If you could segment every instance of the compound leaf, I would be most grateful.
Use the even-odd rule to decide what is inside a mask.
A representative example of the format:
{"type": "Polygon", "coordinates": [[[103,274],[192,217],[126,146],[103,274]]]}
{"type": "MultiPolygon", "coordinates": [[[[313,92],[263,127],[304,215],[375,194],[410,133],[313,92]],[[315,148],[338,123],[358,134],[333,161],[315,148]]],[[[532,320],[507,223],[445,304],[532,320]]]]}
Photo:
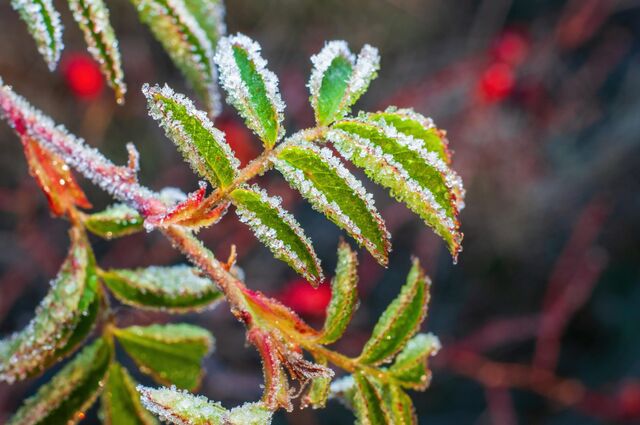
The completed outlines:
{"type": "Polygon", "coordinates": [[[236,207],[236,211],[241,220],[250,226],[259,240],[269,248],[275,256],[288,264],[315,286],[323,279],[321,267],[312,245],[302,229],[293,216],[283,209],[278,198],[271,197],[263,190],[256,186],[235,189],[230,195],[231,201],[236,207]]]}
{"type": "Polygon", "coordinates": [[[61,52],[63,48],[62,34],[63,28],[60,17],[51,0],[12,0],[11,4],[26,24],[28,29],[35,41],[39,52],[44,58],[48,66],[50,71],[54,70],[59,60],[61,52]]]}
{"type": "Polygon", "coordinates": [[[161,124],[169,138],[174,142],[194,171],[214,185],[223,188],[229,186],[233,181],[237,174],[239,162],[225,139],[224,133],[216,129],[204,112],[198,110],[188,98],[181,94],[175,92],[166,85],[162,87],[145,84],[142,90],[148,101],[150,115],[161,124]]]}
{"type": "Polygon", "coordinates": [[[404,346],[407,340],[415,333],[426,314],[426,308],[428,300],[428,288],[430,281],[421,268],[418,261],[414,260],[412,267],[398,297],[394,299],[380,317],[369,340],[365,345],[359,359],[364,364],[377,364],[385,362],[404,346]]]}
{"type": "Polygon", "coordinates": [[[208,279],[200,276],[197,269],[184,265],[166,267],[153,266],[139,269],[117,269],[101,272],[100,276],[103,281],[120,301],[126,304],[145,309],[155,309],[178,313],[197,310],[212,306],[222,299],[222,294],[214,283],[208,279]]]}
{"type": "Polygon", "coordinates": [[[267,62],[260,55],[260,45],[243,34],[221,38],[214,59],[220,69],[220,81],[222,86],[227,92],[227,101],[234,106],[245,120],[248,127],[254,131],[268,149],[274,146],[284,133],[282,125],[284,105],[278,89],[278,78],[266,68],[267,62]]]}
{"type": "Polygon", "coordinates": [[[135,326],[115,330],[114,334],[125,350],[139,366],[142,372],[149,374],[157,381],[166,385],[172,384],[185,389],[193,390],[199,385],[202,374],[201,366],[202,360],[213,348],[213,336],[205,329],[187,324],[166,324],[168,325],[135,326]]]}
{"type": "Polygon", "coordinates": [[[80,229],[73,227],[70,231],[71,245],[69,253],[56,278],[51,283],[51,289],[36,310],[35,316],[23,330],[0,342],[0,380],[10,382],[38,373],[74,349],[77,345],[90,331],[95,320],[99,304],[97,292],[97,279],[94,268],[94,259],[84,235],[80,229]]]}
{"type": "Polygon", "coordinates": [[[332,295],[330,303],[327,309],[327,314],[321,334],[318,341],[323,344],[329,344],[339,339],[343,334],[352,317],[357,305],[357,284],[358,280],[357,271],[357,267],[358,263],[356,254],[345,241],[341,241],[338,250],[338,260],[336,270],[336,274],[331,283],[332,295]]]}
{"type": "Polygon", "coordinates": [[[9,421],[8,425],[63,424],[74,424],[80,421],[84,416],[84,411],[89,408],[102,390],[102,382],[108,372],[110,362],[113,355],[112,348],[109,343],[101,338],[88,346],[49,381],[39,389],[35,395],[27,399],[19,410],[9,421]]]}
{"type": "Polygon", "coordinates": [[[216,117],[220,110],[220,103],[217,85],[217,73],[212,60],[214,49],[209,33],[205,31],[185,0],[132,0],[139,13],[141,21],[148,25],[157,40],[162,44],[174,63],[182,72],[200,97],[203,98],[211,115],[216,117]]]}
{"type": "Polygon", "coordinates": [[[124,103],[124,96],[126,92],[126,86],[124,82],[120,53],[114,31],[109,20],[109,11],[105,4],[102,0],[68,0],[74,18],[82,31],[90,53],[100,65],[101,70],[109,85],[115,92],[116,101],[120,104],[124,103]]]}
{"type": "Polygon", "coordinates": [[[401,132],[381,119],[375,120],[370,115],[361,118],[345,120],[336,123],[329,132],[327,137],[341,154],[366,172],[372,180],[390,189],[392,195],[416,213],[446,241],[455,259],[461,248],[462,235],[459,229],[458,214],[463,205],[462,201],[464,194],[461,180],[439,156],[437,152],[428,150],[422,140],[401,132]]]}
{"type": "Polygon", "coordinates": [[[417,335],[408,341],[405,347],[398,355],[389,370],[390,373],[402,386],[418,390],[424,390],[429,384],[431,376],[431,372],[427,366],[428,358],[437,354],[441,346],[440,341],[432,334],[421,334],[417,335]]]}
{"type": "Polygon", "coordinates": [[[139,232],[143,230],[144,219],[136,210],[124,204],[115,204],[100,212],[89,215],[85,219],[84,223],[88,230],[101,237],[107,239],[111,239],[125,236],[139,232]]]}
{"type": "Polygon", "coordinates": [[[290,185],[297,189],[312,206],[346,231],[372,254],[380,264],[386,265],[390,248],[387,231],[383,220],[375,208],[371,195],[367,193],[362,185],[327,148],[320,148],[303,141],[299,141],[294,145],[290,145],[280,150],[273,164],[283,175],[290,185]]]}
{"type": "Polygon", "coordinates": [[[310,99],[314,110],[317,123],[322,126],[331,124],[334,120],[339,119],[349,112],[350,108],[366,90],[370,82],[377,74],[380,60],[378,50],[369,45],[365,45],[356,59],[350,51],[346,42],[342,41],[331,41],[317,54],[311,57],[313,68],[308,86],[311,93],[310,99]]]}
{"type": "Polygon", "coordinates": [[[136,390],[136,383],[127,371],[118,362],[113,362],[110,367],[105,387],[101,397],[102,415],[103,422],[107,425],[151,425],[158,424],[156,420],[142,405],[139,394],[136,390]]]}

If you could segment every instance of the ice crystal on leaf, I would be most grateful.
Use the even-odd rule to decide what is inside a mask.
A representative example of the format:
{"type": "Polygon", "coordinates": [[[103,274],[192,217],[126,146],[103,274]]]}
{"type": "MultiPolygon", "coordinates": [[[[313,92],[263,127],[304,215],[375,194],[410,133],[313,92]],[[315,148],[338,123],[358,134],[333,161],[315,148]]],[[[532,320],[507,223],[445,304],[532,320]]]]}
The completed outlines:
{"type": "Polygon", "coordinates": [[[63,28],[60,17],[51,0],[12,0],[11,4],[14,10],[18,12],[27,25],[29,31],[35,39],[38,50],[45,60],[50,70],[53,71],[57,66],[63,46],[62,34],[63,28]]]}
{"type": "Polygon", "coordinates": [[[267,62],[260,54],[261,48],[259,44],[243,34],[236,35],[222,38],[218,44],[216,54],[214,59],[219,68],[221,85],[227,92],[227,101],[235,107],[251,129],[259,136],[266,148],[272,148],[284,133],[282,125],[284,105],[278,89],[278,79],[276,75],[266,68],[267,62]]]}

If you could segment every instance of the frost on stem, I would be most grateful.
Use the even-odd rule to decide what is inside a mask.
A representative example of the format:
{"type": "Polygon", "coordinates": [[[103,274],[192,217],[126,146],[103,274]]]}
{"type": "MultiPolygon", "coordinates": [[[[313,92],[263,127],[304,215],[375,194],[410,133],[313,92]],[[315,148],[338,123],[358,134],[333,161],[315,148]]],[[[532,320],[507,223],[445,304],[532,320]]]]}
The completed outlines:
{"type": "Polygon", "coordinates": [[[158,214],[165,210],[165,206],[160,202],[154,199],[154,193],[138,184],[136,176],[129,167],[120,167],[115,165],[100,153],[97,149],[87,146],[83,140],[71,134],[61,125],[56,126],[50,118],[29,104],[24,98],[17,94],[0,80],[0,114],[4,117],[19,136],[28,136],[60,156],[65,162],[104,190],[111,194],[117,199],[129,204],[140,211],[143,215],[158,214]]]}

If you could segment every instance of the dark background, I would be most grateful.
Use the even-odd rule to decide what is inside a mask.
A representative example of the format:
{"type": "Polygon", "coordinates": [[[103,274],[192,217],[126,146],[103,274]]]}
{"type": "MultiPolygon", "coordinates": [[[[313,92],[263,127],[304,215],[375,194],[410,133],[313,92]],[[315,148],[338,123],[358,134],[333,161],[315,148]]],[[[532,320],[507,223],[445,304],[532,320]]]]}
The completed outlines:
{"type": "MultiPolygon", "coordinates": [[[[280,76],[289,132],[313,124],[305,86],[310,69],[309,56],[321,49],[324,40],[345,39],[356,52],[365,42],[381,48],[382,72],[355,109],[374,110],[388,105],[411,106],[448,130],[456,170],[464,177],[468,203],[461,215],[465,249],[455,267],[442,242],[411,213],[365,179],[394,238],[389,270],[380,269],[368,254],[361,253],[361,306],[338,350],[356,355],[383,309],[399,290],[414,254],[422,260],[433,280],[431,309],[423,330],[437,333],[446,348],[433,360],[433,383],[426,392],[413,394],[421,424],[565,424],[640,423],[640,195],[640,2],[595,0],[551,1],[508,0],[228,1],[227,22],[230,34],[240,30],[261,43],[270,68],[280,76]]],[[[92,76],[96,66],[87,61],[84,43],[63,2],[55,2],[65,19],[65,49],[59,70],[49,73],[25,27],[7,1],[0,4],[0,76],[40,108],[120,164],[126,160],[125,142],[133,141],[142,153],[142,181],[153,188],[176,186],[187,192],[196,188],[196,180],[164,134],[148,116],[140,88],[143,82],[167,82],[178,91],[192,92],[127,1],[107,1],[120,43],[129,91],[125,107],[116,106],[111,92],[92,76]]],[[[4,123],[0,125],[0,330],[3,336],[26,325],[66,252],[66,223],[50,217],[44,197],[28,174],[18,140],[4,123]]],[[[258,288],[290,304],[313,323],[321,323],[327,287],[314,292],[254,239],[231,213],[219,225],[200,234],[220,257],[226,257],[230,244],[236,242],[249,287],[258,288]]],[[[262,378],[256,353],[244,344],[244,331],[222,304],[214,310],[184,318],[209,328],[217,336],[217,351],[206,361],[207,374],[200,393],[231,406],[260,397],[262,378]]],[[[151,233],[109,242],[95,240],[95,249],[102,267],[127,267],[183,261],[159,235],[151,233]]],[[[274,172],[263,179],[272,194],[280,194],[314,242],[328,275],[333,270],[339,231],[299,199],[274,172]]],[[[352,414],[333,400],[324,411],[307,410],[277,415],[276,424],[352,424],[352,414]]],[[[259,153],[259,143],[244,127],[233,110],[228,107],[216,123],[224,130],[243,162],[259,153]]],[[[0,424],[51,374],[11,386],[0,384],[0,424]]],[[[123,307],[118,311],[121,325],[176,319],[164,315],[145,313],[123,307]]],[[[96,208],[109,204],[109,197],[83,182],[96,208]]]]}

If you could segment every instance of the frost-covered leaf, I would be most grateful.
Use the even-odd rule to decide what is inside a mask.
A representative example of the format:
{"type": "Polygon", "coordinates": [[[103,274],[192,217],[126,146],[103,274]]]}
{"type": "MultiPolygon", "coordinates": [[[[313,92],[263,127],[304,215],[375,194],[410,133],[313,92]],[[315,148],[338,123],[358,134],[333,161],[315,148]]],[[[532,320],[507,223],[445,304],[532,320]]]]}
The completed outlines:
{"type": "Polygon", "coordinates": [[[272,412],[262,403],[248,403],[229,410],[225,409],[221,404],[176,388],[161,388],[155,389],[139,385],[137,389],[145,406],[165,422],[181,425],[267,425],[271,423],[272,412]]]}
{"type": "Polygon", "coordinates": [[[180,425],[223,425],[228,411],[218,403],[213,402],[202,396],[197,396],[183,390],[179,390],[174,387],[168,388],[160,388],[156,389],[138,385],[137,390],[145,407],[159,417],[163,421],[180,425]]]}
{"type": "Polygon", "coordinates": [[[359,372],[353,375],[354,389],[352,405],[358,421],[356,422],[360,425],[385,425],[393,422],[388,422],[387,417],[383,408],[383,401],[372,385],[364,374],[359,372]]]}
{"type": "Polygon", "coordinates": [[[317,123],[322,126],[331,124],[334,120],[339,119],[349,112],[350,108],[367,89],[371,80],[376,77],[380,61],[378,50],[372,46],[366,45],[362,48],[357,58],[351,53],[346,42],[342,41],[331,41],[316,55],[312,56],[313,68],[308,86],[311,93],[310,99],[315,113],[317,123]]]}
{"type": "Polygon", "coordinates": [[[339,339],[343,334],[352,317],[357,305],[357,284],[358,280],[357,271],[357,267],[358,263],[356,254],[345,241],[341,241],[338,250],[338,260],[336,270],[336,274],[331,283],[332,295],[330,303],[327,309],[327,314],[320,338],[319,342],[323,344],[329,344],[339,339]]]}
{"type": "Polygon", "coordinates": [[[358,243],[362,245],[383,265],[387,264],[390,247],[388,234],[382,218],[375,208],[372,196],[366,192],[360,181],[356,179],[332,153],[328,148],[320,148],[301,140],[294,145],[287,146],[278,152],[273,164],[283,175],[290,185],[297,189],[312,206],[350,234],[358,243]]]}
{"type": "Polygon", "coordinates": [[[232,202],[236,207],[236,211],[241,220],[250,226],[260,241],[264,243],[273,253],[279,259],[283,260],[315,286],[323,279],[321,267],[310,240],[306,236],[303,230],[292,215],[285,211],[280,204],[280,199],[268,196],[265,191],[256,186],[235,189],[230,195],[232,202]]]}
{"type": "Polygon", "coordinates": [[[118,362],[113,362],[109,369],[108,378],[101,397],[101,414],[104,425],[153,425],[158,423],[154,417],[143,407],[138,393],[136,389],[136,383],[127,371],[118,362]]]}
{"type": "Polygon", "coordinates": [[[213,47],[217,46],[219,40],[226,32],[226,26],[224,20],[225,10],[223,0],[184,0],[184,4],[193,17],[197,22],[213,47]]]}
{"type": "Polygon", "coordinates": [[[84,416],[84,411],[91,406],[102,390],[102,383],[108,371],[110,362],[113,355],[111,346],[104,339],[99,339],[87,347],[62,369],[47,383],[40,387],[35,395],[25,400],[22,406],[9,421],[7,425],[63,424],[74,424],[80,421],[84,416]]]}
{"type": "Polygon", "coordinates": [[[198,94],[203,98],[211,115],[216,117],[220,110],[220,103],[217,82],[217,74],[213,60],[214,46],[211,41],[211,34],[205,31],[200,20],[201,15],[191,12],[198,2],[191,0],[132,0],[139,13],[141,21],[148,25],[156,38],[163,46],[175,64],[182,72],[198,94]]]}
{"type": "Polygon", "coordinates": [[[181,388],[193,390],[199,385],[202,375],[201,360],[213,349],[213,337],[207,330],[193,325],[183,324],[166,324],[168,325],[135,326],[115,330],[114,334],[125,350],[132,358],[144,373],[151,375],[155,380],[166,385],[175,385],[181,388]]]}
{"type": "Polygon", "coordinates": [[[69,6],[77,23],[82,31],[90,53],[100,65],[101,70],[109,85],[115,92],[116,101],[120,104],[124,103],[124,96],[126,92],[126,86],[124,82],[120,53],[114,31],[109,20],[109,11],[105,4],[102,0],[68,0],[69,6]]]}
{"type": "Polygon", "coordinates": [[[394,127],[399,132],[418,140],[421,140],[426,150],[430,152],[436,152],[439,158],[449,166],[451,163],[451,153],[449,149],[445,131],[437,128],[431,118],[426,117],[409,108],[398,108],[391,106],[384,111],[368,114],[372,120],[381,120],[394,127]]]}
{"type": "Polygon", "coordinates": [[[216,54],[214,59],[219,68],[221,85],[227,92],[227,101],[235,107],[251,129],[258,135],[266,148],[272,148],[285,132],[282,126],[284,105],[278,89],[278,78],[266,68],[267,62],[260,55],[261,45],[242,34],[237,35],[222,38],[218,44],[216,54]]]}
{"type": "Polygon", "coordinates": [[[115,204],[100,212],[92,214],[87,216],[84,222],[85,226],[93,233],[106,239],[111,239],[121,237],[142,231],[144,220],[140,214],[132,208],[124,204],[115,204]]]}
{"type": "Polygon", "coordinates": [[[421,268],[418,261],[414,260],[413,265],[408,275],[407,280],[400,293],[391,303],[383,313],[377,323],[368,342],[366,343],[360,356],[359,361],[366,364],[378,364],[387,361],[398,351],[403,348],[407,340],[413,336],[426,314],[426,309],[428,301],[430,281],[421,268]]]}
{"type": "Polygon", "coordinates": [[[70,169],[62,159],[47,149],[39,145],[34,139],[24,136],[22,140],[24,152],[26,157],[30,173],[35,179],[47,198],[51,212],[57,216],[64,215],[76,207],[85,208],[91,208],[91,204],[74,178],[70,169]]]}
{"type": "Polygon", "coordinates": [[[197,270],[185,265],[166,267],[153,266],[139,269],[114,269],[100,273],[101,278],[118,299],[126,304],[145,309],[157,309],[177,313],[203,309],[214,305],[222,299],[222,294],[214,283],[208,279],[200,276],[197,270]]]}
{"type": "Polygon", "coordinates": [[[169,138],[174,142],[194,171],[207,180],[214,186],[223,188],[229,186],[233,181],[237,174],[239,163],[230,147],[227,143],[223,132],[216,129],[205,113],[196,109],[192,102],[182,94],[176,93],[166,85],[162,88],[145,84],[142,90],[148,101],[150,115],[161,124],[169,138]]]}
{"type": "Polygon", "coordinates": [[[167,227],[171,225],[178,225],[191,228],[193,230],[199,230],[200,228],[207,227],[216,223],[225,215],[228,209],[230,202],[223,202],[211,209],[204,208],[206,189],[206,183],[201,181],[199,190],[191,193],[167,211],[157,215],[152,215],[146,218],[144,225],[147,230],[151,230],[156,227],[167,227]]]}
{"type": "Polygon", "coordinates": [[[46,368],[74,349],[77,345],[89,332],[95,319],[97,304],[97,278],[95,274],[93,257],[88,244],[81,230],[73,227],[70,231],[71,245],[69,253],[56,278],[52,281],[50,290],[36,310],[35,316],[25,328],[0,342],[0,381],[12,382],[37,373],[46,368]]]}
{"type": "MultiPolygon", "coordinates": [[[[301,400],[301,407],[304,408],[311,406],[315,409],[324,408],[330,393],[331,377],[318,377],[313,379],[312,379],[308,389],[301,400]]],[[[327,364],[327,360],[321,357],[316,357],[316,362],[323,365],[327,364]]]]}
{"type": "Polygon", "coordinates": [[[458,214],[463,205],[464,191],[460,177],[448,167],[447,163],[440,158],[440,153],[429,149],[422,139],[400,131],[380,118],[376,120],[374,116],[364,116],[357,119],[344,120],[334,124],[327,137],[341,154],[366,172],[372,180],[388,188],[393,196],[414,211],[446,241],[455,260],[461,248],[462,234],[459,229],[458,214]]]}
{"type": "Polygon", "coordinates": [[[12,0],[11,4],[26,24],[29,31],[35,40],[38,50],[45,60],[50,70],[53,71],[58,63],[63,46],[62,34],[63,28],[60,17],[51,0],[12,0]]]}
{"type": "Polygon", "coordinates": [[[431,377],[431,372],[428,368],[428,359],[436,354],[439,350],[441,346],[440,342],[437,337],[432,334],[421,334],[417,335],[407,342],[406,346],[398,355],[389,370],[390,374],[403,386],[418,390],[423,390],[429,385],[431,377]]]}

